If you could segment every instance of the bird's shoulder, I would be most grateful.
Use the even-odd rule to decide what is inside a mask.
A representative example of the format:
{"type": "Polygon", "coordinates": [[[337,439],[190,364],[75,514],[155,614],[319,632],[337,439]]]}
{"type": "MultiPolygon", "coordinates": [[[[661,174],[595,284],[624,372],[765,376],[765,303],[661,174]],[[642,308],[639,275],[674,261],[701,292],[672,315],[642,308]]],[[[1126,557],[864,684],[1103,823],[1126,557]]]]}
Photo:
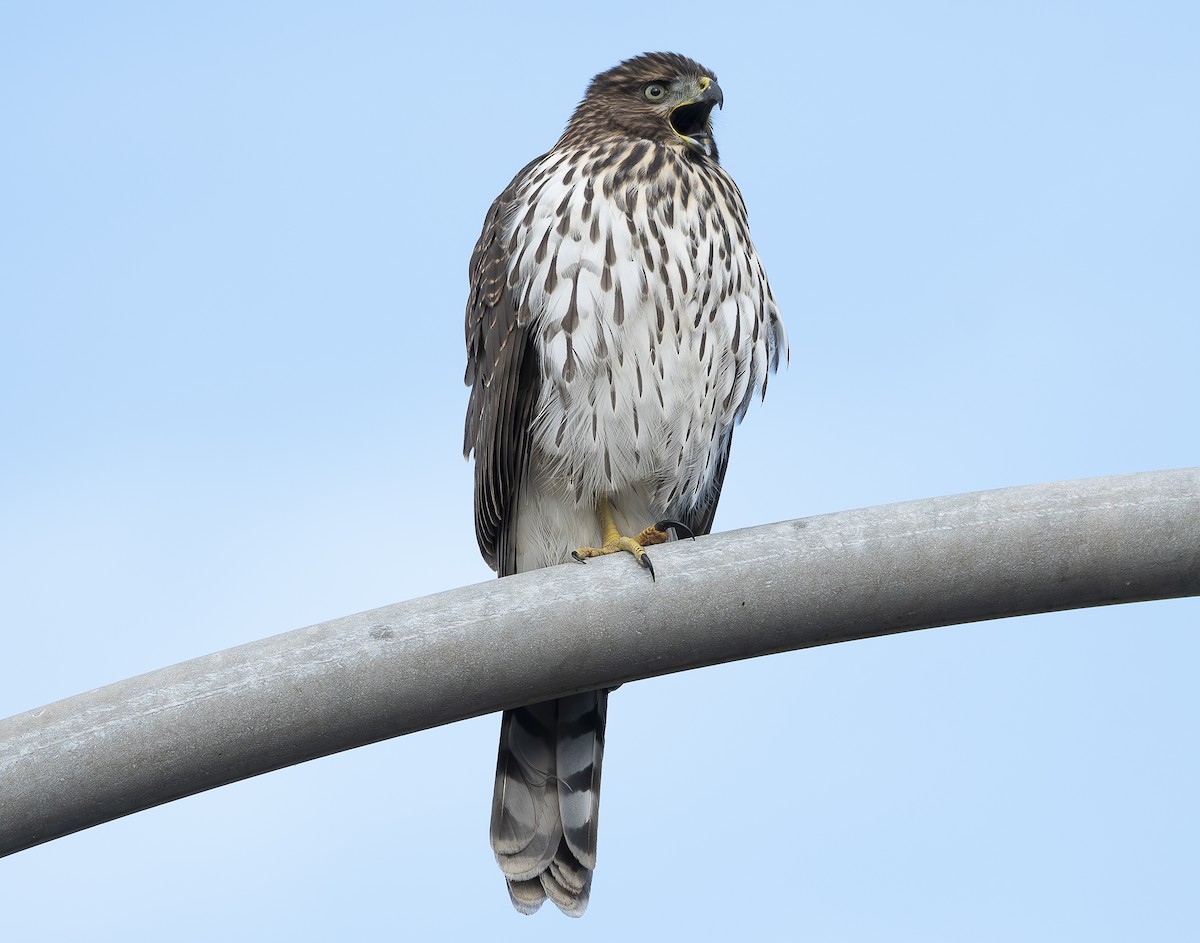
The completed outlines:
{"type": "Polygon", "coordinates": [[[520,204],[531,181],[545,173],[544,165],[551,156],[551,152],[533,159],[522,168],[494,200],[486,213],[480,235],[473,250],[469,264],[471,292],[468,303],[468,313],[496,306],[503,292],[507,260],[513,248],[506,236],[516,209],[520,204]]]}

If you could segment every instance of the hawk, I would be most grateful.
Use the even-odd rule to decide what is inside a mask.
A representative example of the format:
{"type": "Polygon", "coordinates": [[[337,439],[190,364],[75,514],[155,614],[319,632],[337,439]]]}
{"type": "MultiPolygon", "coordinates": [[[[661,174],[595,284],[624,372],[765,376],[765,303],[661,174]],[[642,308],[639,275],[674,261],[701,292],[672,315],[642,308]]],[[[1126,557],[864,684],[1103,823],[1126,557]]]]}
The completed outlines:
{"type": "MultiPolygon", "coordinates": [[[[710,115],[724,97],[712,71],[681,55],[649,52],[595,76],[554,148],[526,165],[491,205],[472,256],[465,326],[469,396],[463,452],[475,457],[475,528],[482,556],[500,576],[626,550],[653,574],[646,547],[677,535],[709,532],[727,467],[733,430],[788,348],[784,327],[750,236],[743,196],[719,162],[710,115]]],[[[597,815],[608,691],[592,691],[503,712],[490,838],[516,910],[533,914],[548,896],[564,913],[579,917],[587,906],[596,858],[597,815]]]]}

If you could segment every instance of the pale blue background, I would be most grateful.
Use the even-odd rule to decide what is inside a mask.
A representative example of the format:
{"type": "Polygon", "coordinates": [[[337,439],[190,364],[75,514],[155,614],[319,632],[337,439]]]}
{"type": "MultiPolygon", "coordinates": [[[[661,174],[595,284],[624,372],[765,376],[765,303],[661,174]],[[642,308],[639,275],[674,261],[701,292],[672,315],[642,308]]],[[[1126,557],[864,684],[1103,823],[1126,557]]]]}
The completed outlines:
{"type": "MultiPolygon", "coordinates": [[[[1200,464],[1196,417],[1200,311],[1200,22],[1195,3],[645,3],[481,5],[203,3],[5,4],[0,10],[0,448],[1,716],[267,634],[488,578],[472,537],[470,468],[460,457],[466,263],[487,205],[520,166],[553,143],[591,75],[647,48],[683,51],[715,69],[727,96],[717,127],[723,159],[746,195],[754,234],[792,334],[792,361],[738,435],[718,530],[879,503],[1027,483],[1200,464]]],[[[351,752],[171,804],[0,861],[5,940],[422,939],[614,939],[758,936],[818,940],[1181,940],[1198,938],[1198,604],[1194,599],[1021,619],[836,646],[626,686],[612,701],[599,869],[591,909],[582,923],[513,914],[486,842],[497,723],[491,716],[351,752]]]]}

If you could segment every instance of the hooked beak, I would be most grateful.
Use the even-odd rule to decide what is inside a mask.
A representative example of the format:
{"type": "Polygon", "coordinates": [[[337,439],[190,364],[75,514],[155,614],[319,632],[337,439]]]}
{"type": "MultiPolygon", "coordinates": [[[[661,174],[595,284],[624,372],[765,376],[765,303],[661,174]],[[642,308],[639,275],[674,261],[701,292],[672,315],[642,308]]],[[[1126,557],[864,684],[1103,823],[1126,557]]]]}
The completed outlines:
{"type": "Polygon", "coordinates": [[[720,86],[714,81],[707,78],[701,79],[702,91],[697,101],[702,102],[711,101],[718,107],[723,108],[724,97],[720,86]]]}

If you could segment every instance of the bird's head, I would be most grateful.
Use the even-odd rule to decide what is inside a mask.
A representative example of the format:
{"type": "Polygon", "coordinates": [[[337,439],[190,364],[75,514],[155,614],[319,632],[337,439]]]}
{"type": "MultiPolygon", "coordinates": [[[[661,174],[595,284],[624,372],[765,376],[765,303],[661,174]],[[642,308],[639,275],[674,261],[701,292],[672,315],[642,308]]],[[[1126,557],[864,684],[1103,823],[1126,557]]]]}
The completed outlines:
{"type": "Polygon", "coordinates": [[[594,78],[569,123],[562,141],[581,146],[615,136],[648,140],[683,147],[695,154],[717,160],[717,151],[712,132],[711,113],[714,106],[723,106],[723,94],[712,72],[689,58],[674,53],[648,53],[626,61],[594,78]]]}

